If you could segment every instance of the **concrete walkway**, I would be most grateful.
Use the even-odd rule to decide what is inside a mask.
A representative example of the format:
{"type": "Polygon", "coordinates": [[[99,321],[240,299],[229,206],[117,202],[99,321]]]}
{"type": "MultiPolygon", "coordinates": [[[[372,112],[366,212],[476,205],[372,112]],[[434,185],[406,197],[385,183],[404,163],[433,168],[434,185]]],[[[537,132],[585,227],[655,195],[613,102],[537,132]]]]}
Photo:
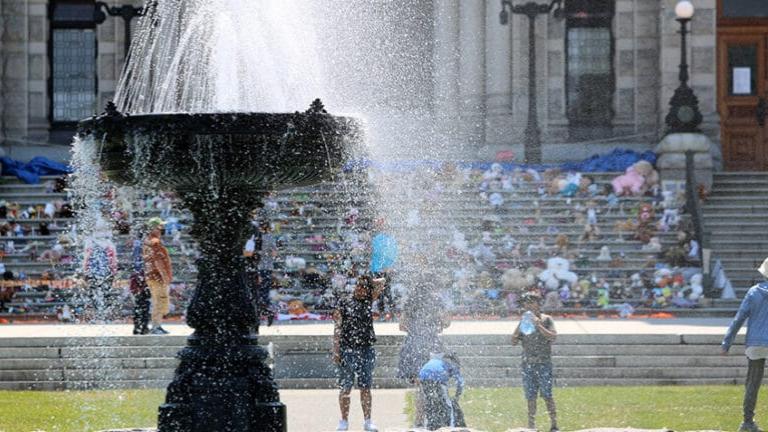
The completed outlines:
{"type": "MultiPolygon", "coordinates": [[[[730,321],[728,318],[680,318],[676,319],[555,319],[559,334],[646,334],[720,335],[724,334],[730,321]]],[[[132,325],[126,324],[105,325],[43,324],[13,324],[0,326],[0,338],[29,337],[83,337],[130,336],[132,331],[132,325]]],[[[502,334],[512,334],[517,324],[518,320],[497,320],[493,321],[455,321],[444,331],[445,335],[502,334]]],[[[334,325],[330,322],[288,322],[276,324],[270,327],[262,327],[261,335],[278,336],[306,336],[319,335],[332,336],[334,325]]],[[[402,335],[396,323],[383,323],[379,322],[374,325],[378,335],[402,335]]],[[[192,329],[183,324],[167,324],[163,326],[174,335],[184,336],[191,334],[192,329]]]]}
{"type": "MultiPolygon", "coordinates": [[[[335,431],[339,419],[338,390],[280,390],[281,401],[287,406],[289,431],[335,431]]],[[[401,389],[381,389],[373,391],[373,408],[372,415],[374,423],[378,426],[381,432],[388,431],[402,431],[408,428],[408,422],[404,411],[406,404],[405,399],[407,390],[401,389]]],[[[355,389],[352,394],[350,416],[350,430],[362,430],[363,420],[359,399],[359,392],[355,389]]]]}

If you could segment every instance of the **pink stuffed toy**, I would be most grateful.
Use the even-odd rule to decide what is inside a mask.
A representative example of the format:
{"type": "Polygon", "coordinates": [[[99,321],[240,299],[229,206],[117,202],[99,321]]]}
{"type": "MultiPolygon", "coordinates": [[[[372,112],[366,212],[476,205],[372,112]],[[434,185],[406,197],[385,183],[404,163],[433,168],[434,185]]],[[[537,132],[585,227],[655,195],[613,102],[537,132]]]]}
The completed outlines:
{"type": "Polygon", "coordinates": [[[626,170],[626,173],[617,177],[612,180],[612,184],[615,195],[620,196],[628,193],[632,195],[641,195],[645,181],[645,177],[636,169],[635,164],[626,170]]]}

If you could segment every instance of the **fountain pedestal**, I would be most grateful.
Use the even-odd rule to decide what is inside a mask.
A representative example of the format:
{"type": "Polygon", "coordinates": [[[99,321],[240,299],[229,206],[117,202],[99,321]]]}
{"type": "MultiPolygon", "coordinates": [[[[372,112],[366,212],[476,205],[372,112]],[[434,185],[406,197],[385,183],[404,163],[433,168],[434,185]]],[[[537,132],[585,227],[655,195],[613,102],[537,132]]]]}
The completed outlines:
{"type": "Polygon", "coordinates": [[[332,178],[340,169],[359,140],[359,127],[354,119],[327,115],[318,99],[307,112],[290,114],[231,113],[209,114],[166,114],[127,116],[120,113],[111,104],[103,116],[80,122],[81,134],[92,137],[104,173],[114,182],[175,191],[194,217],[191,233],[198,243],[200,251],[197,286],[188,309],[187,322],[195,331],[179,354],[180,363],[168,388],[165,404],[160,407],[159,432],[286,432],[286,414],[270,369],[266,364],[267,352],[257,344],[257,336],[249,332],[259,322],[252,295],[246,284],[242,251],[249,225],[248,216],[268,190],[314,184],[332,178]]]}

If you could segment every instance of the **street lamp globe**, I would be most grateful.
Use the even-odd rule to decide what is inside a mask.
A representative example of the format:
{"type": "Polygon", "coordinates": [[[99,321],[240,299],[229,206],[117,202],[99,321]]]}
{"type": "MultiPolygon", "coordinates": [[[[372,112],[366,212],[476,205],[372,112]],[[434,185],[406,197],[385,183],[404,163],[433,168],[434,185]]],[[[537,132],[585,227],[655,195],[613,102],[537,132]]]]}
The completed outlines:
{"type": "Polygon", "coordinates": [[[675,8],[675,13],[678,19],[684,19],[688,20],[692,18],[695,10],[693,4],[688,0],[683,0],[678,2],[675,8]]]}

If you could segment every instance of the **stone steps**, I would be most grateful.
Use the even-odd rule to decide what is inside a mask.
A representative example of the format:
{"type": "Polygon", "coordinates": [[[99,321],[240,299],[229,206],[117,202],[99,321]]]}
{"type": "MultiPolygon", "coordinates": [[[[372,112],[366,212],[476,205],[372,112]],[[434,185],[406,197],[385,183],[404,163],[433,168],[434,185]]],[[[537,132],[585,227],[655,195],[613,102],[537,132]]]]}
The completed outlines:
{"type": "MultiPolygon", "coordinates": [[[[164,388],[172,378],[177,362],[175,356],[184,342],[184,337],[148,337],[69,338],[36,338],[0,339],[0,389],[24,389],[47,390],[105,388],[164,388]]],[[[594,385],[727,384],[741,383],[745,365],[742,345],[734,345],[730,357],[719,356],[720,335],[561,335],[553,349],[558,386],[594,385]]],[[[274,336],[262,338],[261,344],[272,343],[274,348],[273,370],[278,384],[284,388],[333,388],[335,384],[335,369],[329,358],[331,343],[330,336],[274,336]]],[[[509,345],[509,335],[451,335],[442,337],[449,350],[457,353],[462,361],[464,374],[470,386],[520,386],[520,347],[509,345]]],[[[402,336],[381,336],[377,348],[376,384],[381,387],[400,387],[404,384],[395,378],[402,336]]]]}

